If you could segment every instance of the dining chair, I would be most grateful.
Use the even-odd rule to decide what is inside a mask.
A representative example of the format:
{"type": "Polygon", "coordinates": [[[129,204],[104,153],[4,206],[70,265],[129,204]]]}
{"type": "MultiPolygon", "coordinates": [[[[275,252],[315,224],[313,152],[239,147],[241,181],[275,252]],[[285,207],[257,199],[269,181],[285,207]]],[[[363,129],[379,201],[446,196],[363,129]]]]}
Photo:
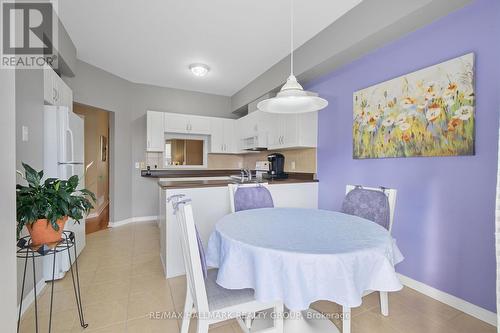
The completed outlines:
{"type": "Polygon", "coordinates": [[[274,204],[272,196],[268,188],[263,184],[260,183],[256,184],[228,184],[230,202],[231,212],[233,213],[239,211],[252,209],[265,208],[274,208],[274,204]]]}
{"type": "MultiPolygon", "coordinates": [[[[397,190],[381,187],[376,188],[357,185],[346,185],[346,195],[342,207],[342,212],[349,214],[358,216],[372,221],[379,224],[385,228],[391,233],[394,220],[394,211],[396,202],[397,190]]],[[[381,312],[384,316],[388,316],[389,311],[388,296],[388,292],[381,291],[379,292],[381,312]]],[[[369,294],[373,291],[369,291],[364,296],[369,294]]]]}
{"type": "Polygon", "coordinates": [[[234,290],[224,289],[216,283],[217,275],[217,269],[210,269],[204,279],[198,244],[192,207],[188,198],[177,196],[171,199],[178,224],[181,230],[181,245],[187,276],[187,284],[186,297],[181,328],[181,333],[188,333],[191,315],[196,313],[198,317],[197,333],[208,333],[209,325],[235,318],[243,331],[249,333],[251,329],[251,321],[247,318],[253,318],[254,314],[262,310],[272,309],[276,315],[273,319],[273,327],[262,330],[268,333],[283,333],[283,303],[278,301],[266,303],[260,302],[255,300],[253,289],[244,289],[234,290]]]}

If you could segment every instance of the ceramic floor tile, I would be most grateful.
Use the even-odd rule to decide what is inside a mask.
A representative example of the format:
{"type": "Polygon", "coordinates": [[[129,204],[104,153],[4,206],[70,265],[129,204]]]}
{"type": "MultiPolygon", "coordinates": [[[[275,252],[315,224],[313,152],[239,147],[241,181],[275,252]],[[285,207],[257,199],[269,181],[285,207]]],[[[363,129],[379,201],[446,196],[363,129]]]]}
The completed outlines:
{"type": "MultiPolygon", "coordinates": [[[[98,303],[86,306],[84,306],[84,317],[89,326],[89,330],[102,328],[115,324],[121,323],[126,321],[127,317],[127,303],[126,299],[118,301],[98,303]]],[[[73,329],[80,330],[78,322],[73,329]]],[[[81,331],[84,332],[83,328],[81,331]]]]}
{"type": "Polygon", "coordinates": [[[437,317],[443,320],[448,320],[452,319],[460,314],[460,311],[424,295],[410,288],[404,287],[401,291],[393,293],[389,293],[389,312],[391,308],[391,300],[393,300],[412,308],[412,309],[417,310],[425,315],[433,317],[437,317]]]}
{"type": "Polygon", "coordinates": [[[462,313],[450,321],[450,326],[455,329],[459,333],[496,333],[497,331],[495,327],[490,325],[475,318],[464,313],[462,313]]]}
{"type": "Polygon", "coordinates": [[[127,333],[175,333],[179,332],[179,328],[176,319],[151,319],[147,317],[142,317],[144,318],[140,318],[127,321],[127,333]]]}
{"type": "Polygon", "coordinates": [[[379,316],[370,311],[366,311],[352,318],[351,325],[352,333],[402,333],[400,331],[390,325],[388,321],[380,320],[379,316]]]}
{"type": "MultiPolygon", "coordinates": [[[[85,331],[79,325],[78,315],[70,274],[54,284],[54,324],[52,332],[59,333],[72,333],[81,332],[94,333],[143,332],[157,332],[178,333],[181,319],[149,319],[149,312],[158,312],[182,311],[186,292],[186,276],[165,279],[159,255],[159,232],[155,223],[136,223],[117,228],[111,228],[88,235],[87,245],[78,259],[85,319],[90,325],[85,331]]],[[[352,333],[496,333],[495,328],[479,320],[408,288],[402,290],[389,294],[389,316],[385,317],[380,314],[379,295],[375,293],[365,296],[361,306],[351,309],[352,333]]],[[[342,308],[333,302],[319,301],[312,304],[312,308],[328,315],[338,328],[342,323],[338,316],[342,308]]],[[[39,295],[40,332],[46,332],[48,321],[48,306],[50,299],[50,284],[39,295]]],[[[210,327],[210,333],[241,333],[239,325],[233,320],[228,322],[222,322],[210,327]]],[[[34,309],[32,305],[24,314],[20,332],[34,332],[34,309]]],[[[192,318],[189,332],[196,333],[196,320],[192,318]]]]}
{"type": "MultiPolygon", "coordinates": [[[[56,333],[64,332],[64,333],[68,332],[69,333],[74,325],[74,322],[77,321],[78,315],[75,308],[75,311],[71,310],[61,310],[53,314],[52,319],[51,328],[51,332],[56,333]]],[[[24,317],[22,322],[20,326],[20,333],[30,333],[35,332],[35,315],[29,315],[24,317]]],[[[38,319],[38,332],[48,332],[49,318],[48,314],[39,314],[38,319]]]]}
{"type": "Polygon", "coordinates": [[[174,304],[171,297],[170,292],[161,293],[155,291],[151,292],[139,293],[130,295],[128,303],[128,319],[133,319],[146,316],[153,312],[165,312],[174,310],[174,304]]]}

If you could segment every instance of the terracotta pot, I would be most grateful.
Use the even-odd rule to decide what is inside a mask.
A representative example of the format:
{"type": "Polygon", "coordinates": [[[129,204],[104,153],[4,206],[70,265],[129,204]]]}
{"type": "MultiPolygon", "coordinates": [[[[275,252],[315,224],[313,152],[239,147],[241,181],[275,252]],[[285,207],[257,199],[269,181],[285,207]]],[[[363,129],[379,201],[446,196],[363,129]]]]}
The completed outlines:
{"type": "Polygon", "coordinates": [[[67,216],[56,222],[59,227],[58,231],[55,230],[47,219],[40,219],[31,224],[27,224],[26,226],[31,237],[32,241],[32,245],[39,245],[60,242],[62,233],[64,226],[68,219],[67,216]]]}

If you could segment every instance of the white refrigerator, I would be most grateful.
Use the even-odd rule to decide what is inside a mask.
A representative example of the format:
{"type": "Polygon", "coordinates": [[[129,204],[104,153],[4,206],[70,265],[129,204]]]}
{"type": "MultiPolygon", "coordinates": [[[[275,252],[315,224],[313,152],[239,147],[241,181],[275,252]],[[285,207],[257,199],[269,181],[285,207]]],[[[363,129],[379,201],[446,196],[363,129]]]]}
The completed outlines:
{"type": "MultiPolygon", "coordinates": [[[[84,120],[79,116],[71,111],[68,107],[58,106],[45,106],[44,111],[44,178],[59,178],[65,180],[76,174],[79,179],[79,189],[85,188],[84,167],[84,120]]],[[[77,254],[78,256],[85,246],[85,221],[83,218],[79,224],[70,218],[65,225],[65,230],[69,230],[74,232],[76,241],[77,254]]],[[[70,267],[69,258],[66,250],[57,254],[54,279],[62,279],[70,267]]],[[[52,280],[52,272],[53,256],[44,256],[43,268],[45,281],[52,280]]],[[[74,250],[71,249],[72,262],[74,262],[74,250]]]]}

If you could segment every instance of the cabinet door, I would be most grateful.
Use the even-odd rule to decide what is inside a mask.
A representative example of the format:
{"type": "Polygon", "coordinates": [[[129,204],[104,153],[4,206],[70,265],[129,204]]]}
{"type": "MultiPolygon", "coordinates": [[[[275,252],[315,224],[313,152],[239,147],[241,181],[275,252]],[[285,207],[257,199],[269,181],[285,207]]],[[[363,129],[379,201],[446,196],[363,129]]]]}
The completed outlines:
{"type": "Polygon", "coordinates": [[[148,111],[147,112],[147,151],[154,152],[160,152],[164,150],[164,130],[163,126],[164,122],[164,115],[162,112],[148,111]]]}
{"type": "Polygon", "coordinates": [[[282,123],[282,137],[281,142],[283,148],[291,148],[300,146],[299,142],[298,133],[298,115],[287,114],[283,116],[282,123]]]}
{"type": "Polygon", "coordinates": [[[189,129],[188,116],[177,114],[164,113],[164,131],[166,132],[181,133],[188,133],[189,129]]]}
{"type": "Polygon", "coordinates": [[[224,145],[225,141],[224,134],[225,133],[224,128],[224,119],[218,118],[214,118],[212,119],[211,120],[211,126],[210,130],[211,134],[211,153],[223,153],[224,151],[224,145]]]}
{"type": "Polygon", "coordinates": [[[45,67],[43,70],[43,74],[44,94],[44,100],[46,103],[51,105],[54,104],[53,83],[53,79],[52,75],[53,71],[50,67],[45,67]]]}
{"type": "Polygon", "coordinates": [[[188,121],[189,125],[188,127],[189,133],[196,134],[210,134],[210,120],[209,118],[194,116],[188,116],[188,121]]]}
{"type": "Polygon", "coordinates": [[[271,114],[268,119],[269,119],[268,126],[268,139],[269,143],[268,148],[271,149],[280,149],[283,145],[282,141],[283,135],[284,129],[283,131],[284,122],[283,117],[284,119],[285,115],[277,114],[271,114]]]}
{"type": "Polygon", "coordinates": [[[235,139],[235,121],[231,119],[225,119],[223,120],[224,126],[223,125],[224,137],[224,141],[223,146],[225,154],[226,153],[237,153],[238,151],[238,147],[237,142],[235,139]]]}

